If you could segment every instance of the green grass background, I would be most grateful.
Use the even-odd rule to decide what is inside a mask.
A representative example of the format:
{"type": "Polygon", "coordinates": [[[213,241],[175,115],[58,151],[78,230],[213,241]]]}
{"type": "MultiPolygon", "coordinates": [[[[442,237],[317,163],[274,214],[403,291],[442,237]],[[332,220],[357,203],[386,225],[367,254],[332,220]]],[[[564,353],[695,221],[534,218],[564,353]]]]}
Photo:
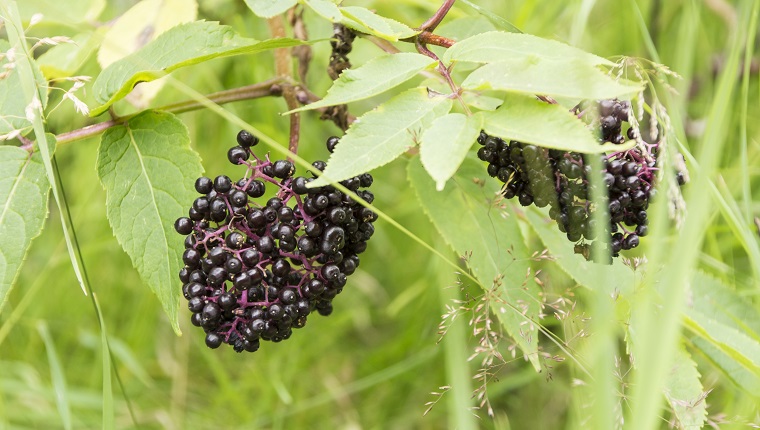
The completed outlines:
{"type": "MultiPolygon", "coordinates": [[[[154,295],[148,291],[114,238],[105,216],[105,196],[94,170],[98,139],[89,139],[60,147],[56,155],[91,283],[101,306],[118,378],[113,380],[116,428],[173,429],[418,429],[465,428],[532,429],[595,428],[580,419],[583,391],[577,388],[578,371],[567,362],[551,362],[552,368],[539,375],[519,356],[512,361],[507,340],[501,347],[508,360],[487,388],[496,418],[470,409],[478,403],[470,397],[479,360],[467,361],[476,343],[465,318],[460,318],[439,344],[438,326],[446,302],[480,292],[477,286],[456,287],[457,275],[433,255],[382,220],[358,271],[335,303],[335,313],[329,318],[311,318],[307,327],[282,344],[264,344],[256,354],[237,354],[227,347],[213,352],[205,347],[201,333],[189,324],[189,312],[183,308],[181,319],[184,336],[175,336],[154,295]],[[435,401],[441,386],[455,386],[423,417],[426,402],[435,401]]],[[[756,63],[746,85],[727,95],[719,93],[717,80],[731,50],[731,33],[742,19],[740,1],[638,0],[483,0],[476,2],[526,32],[571,43],[602,56],[628,55],[652,59],[655,49],[660,61],[681,75],[668,107],[688,133],[682,143],[697,155],[708,142],[699,143],[710,109],[718,97],[727,97],[728,110],[722,120],[728,132],[714,179],[746,224],[760,214],[758,125],[760,89],[756,63]],[[746,150],[742,150],[743,108],[747,108],[746,150]],[[682,38],[683,28],[694,27],[693,37],[682,38]]],[[[55,204],[43,234],[34,241],[21,275],[0,318],[0,429],[100,428],[102,421],[103,397],[99,324],[89,298],[82,296],[70,265],[55,204]]],[[[698,267],[736,287],[749,303],[756,303],[759,285],[740,242],[720,213],[710,211],[698,267]]],[[[428,242],[454,258],[425,216],[405,178],[406,159],[375,171],[375,205],[428,242]]],[[[271,54],[214,61],[177,72],[175,76],[198,91],[207,93],[264,80],[273,75],[271,54]]],[[[749,421],[759,425],[757,404],[718,372],[704,357],[693,355],[699,366],[712,420],[728,422],[720,428],[745,428],[749,421]]],[[[208,111],[181,114],[208,174],[241,175],[226,162],[226,149],[233,144],[236,129],[208,111]]],[[[287,141],[287,120],[277,115],[285,109],[282,99],[262,99],[224,107],[282,143],[287,141]]],[[[253,17],[239,0],[202,1],[199,16],[231,25],[242,34],[266,38],[265,21],[253,17]]],[[[354,1],[414,26],[424,21],[440,3],[432,0],[354,1]]],[[[306,159],[325,158],[324,139],[338,130],[306,113],[300,154],[306,159]]],[[[330,85],[323,73],[329,56],[328,44],[315,45],[309,86],[320,95],[330,85]]],[[[544,268],[550,294],[565,294],[575,284],[550,264],[544,268]]],[[[59,111],[48,120],[51,132],[61,133],[85,124],[81,117],[59,111]]],[[[379,52],[372,44],[358,39],[351,57],[358,65],[379,52]]],[[[567,340],[584,324],[545,321],[546,326],[567,340]]],[[[311,37],[329,37],[330,26],[307,15],[311,37]]],[[[135,2],[110,0],[103,18],[116,17],[135,2]]],[[[186,98],[167,87],[153,104],[158,105],[186,98]]],[[[31,34],[73,34],[73,28],[42,26],[31,34]]],[[[460,4],[451,12],[451,19],[474,12],[460,4]]],[[[579,309],[593,307],[587,295],[576,297],[579,309]]],[[[378,100],[352,105],[355,113],[371,108],[378,100]]],[[[81,73],[93,75],[98,71],[93,59],[81,73]]],[[[659,426],[666,429],[670,415],[663,409],[659,426]]],[[[548,355],[562,354],[555,345],[546,344],[548,355]]],[[[544,248],[534,237],[528,243],[537,252],[544,248]]]]}

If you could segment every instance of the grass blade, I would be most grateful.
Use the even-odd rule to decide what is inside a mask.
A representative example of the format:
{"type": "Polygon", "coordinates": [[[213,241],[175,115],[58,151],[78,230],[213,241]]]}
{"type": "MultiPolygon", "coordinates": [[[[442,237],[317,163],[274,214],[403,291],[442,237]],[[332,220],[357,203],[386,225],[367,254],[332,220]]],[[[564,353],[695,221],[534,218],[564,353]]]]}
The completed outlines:
{"type": "Polygon", "coordinates": [[[37,329],[45,345],[51,376],[56,403],[63,425],[64,429],[68,430],[72,429],[72,418],[67,386],[64,371],[55,348],[53,340],[49,332],[47,325],[44,321],[39,321],[37,325],[37,329]]]}

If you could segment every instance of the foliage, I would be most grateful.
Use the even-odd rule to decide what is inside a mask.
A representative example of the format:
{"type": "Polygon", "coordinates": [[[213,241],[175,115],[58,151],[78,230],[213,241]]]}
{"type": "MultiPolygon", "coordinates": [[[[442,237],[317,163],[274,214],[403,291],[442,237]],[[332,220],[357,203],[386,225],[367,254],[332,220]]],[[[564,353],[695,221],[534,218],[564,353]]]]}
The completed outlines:
{"type": "Polygon", "coordinates": [[[701,428],[711,425],[760,425],[760,307],[757,302],[760,213],[757,175],[759,125],[747,119],[759,116],[756,39],[760,0],[734,0],[721,9],[694,0],[613,2],[451,1],[213,0],[109,1],[0,0],[0,352],[0,428],[288,427],[477,428],[701,428]],[[335,313],[280,345],[270,345],[253,355],[207,350],[180,304],[178,273],[184,248],[172,225],[194,198],[193,182],[204,170],[224,172],[225,153],[241,127],[254,133],[268,150],[287,154],[301,171],[314,170],[307,160],[326,157],[323,141],[332,134],[342,138],[313,186],[333,184],[372,170],[378,228],[359,269],[335,304],[335,313]],[[638,137],[618,146],[598,143],[599,121],[583,110],[589,100],[629,99],[639,131],[660,146],[659,196],[650,209],[649,233],[641,247],[608,265],[586,261],[548,219],[547,210],[510,203],[475,155],[479,133],[564,151],[605,154],[645,144],[638,137]],[[686,168],[691,179],[680,194],[673,172],[686,168]],[[359,35],[353,43],[342,38],[343,26],[359,35]]]}

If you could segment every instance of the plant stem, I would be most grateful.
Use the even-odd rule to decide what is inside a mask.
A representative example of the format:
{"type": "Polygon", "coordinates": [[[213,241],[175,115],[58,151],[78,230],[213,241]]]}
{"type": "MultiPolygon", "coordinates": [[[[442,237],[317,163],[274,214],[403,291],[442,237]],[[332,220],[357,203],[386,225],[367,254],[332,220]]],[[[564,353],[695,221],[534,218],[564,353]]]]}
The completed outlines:
{"type": "MultiPolygon", "coordinates": [[[[277,76],[288,82],[282,88],[282,94],[288,106],[288,110],[292,110],[299,107],[299,103],[296,97],[296,93],[295,89],[289,82],[292,82],[293,78],[290,50],[289,48],[279,48],[274,51],[275,59],[275,67],[277,76]]],[[[300,134],[300,113],[294,113],[290,115],[290,129],[289,150],[293,153],[297,153],[300,134]]],[[[287,36],[284,23],[284,18],[280,15],[269,19],[268,22],[272,37],[278,38],[287,36]]]]}
{"type": "Polygon", "coordinates": [[[439,46],[443,47],[448,48],[454,45],[455,41],[451,39],[435,34],[429,31],[423,31],[415,37],[422,43],[439,46]]]}
{"type": "MultiPolygon", "coordinates": [[[[207,98],[217,104],[224,104],[237,101],[247,100],[270,96],[280,96],[283,90],[282,86],[285,81],[280,78],[276,78],[255,84],[209,94],[207,98]]],[[[140,113],[129,115],[88,126],[68,132],[57,135],[56,138],[57,144],[64,144],[80,140],[97,135],[110,128],[124,123],[140,113]]],[[[177,114],[202,109],[204,105],[195,100],[189,100],[159,107],[154,109],[177,114]]]]}
{"type": "Polygon", "coordinates": [[[440,24],[456,1],[454,0],[445,0],[444,2],[434,15],[432,16],[419,27],[420,30],[431,32],[440,24]]]}
{"type": "Polygon", "coordinates": [[[444,66],[441,60],[437,56],[437,55],[428,49],[425,44],[418,40],[415,44],[418,52],[431,58],[438,61],[438,71],[444,78],[448,84],[454,95],[460,103],[468,116],[472,114],[469,108],[462,98],[460,89],[453,80],[451,76],[450,69],[444,66]]]}

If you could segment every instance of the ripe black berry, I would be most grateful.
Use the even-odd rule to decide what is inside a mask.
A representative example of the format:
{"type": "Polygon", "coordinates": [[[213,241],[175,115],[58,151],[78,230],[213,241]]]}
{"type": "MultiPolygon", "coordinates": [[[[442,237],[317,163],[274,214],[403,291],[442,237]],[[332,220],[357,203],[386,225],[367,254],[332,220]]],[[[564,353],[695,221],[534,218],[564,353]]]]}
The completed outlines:
{"type": "MultiPolygon", "coordinates": [[[[324,316],[332,312],[332,301],[347,283],[347,276],[355,272],[359,263],[358,255],[366,249],[367,241],[373,234],[376,214],[360,205],[349,196],[329,186],[310,189],[306,185],[314,179],[294,175],[295,169],[290,161],[261,159],[251,149],[259,140],[243,130],[237,137],[238,145],[228,150],[228,160],[246,169],[245,175],[235,180],[223,175],[214,178],[200,177],[194,186],[201,195],[193,201],[187,216],[176,220],[175,229],[184,236],[183,268],[179,272],[183,295],[188,301],[192,324],[204,328],[208,347],[215,348],[226,342],[237,352],[259,350],[261,340],[277,342],[289,339],[293,329],[304,327],[308,315],[315,309],[324,316]],[[268,183],[277,194],[265,202],[255,201],[265,196],[268,183]]],[[[365,188],[373,183],[372,175],[364,174],[341,182],[370,204],[375,196],[365,188]]],[[[327,147],[333,150],[339,139],[331,137],[327,147]]],[[[312,165],[321,171],[325,168],[325,162],[317,161],[312,165]]]]}
{"type": "MultiPolygon", "coordinates": [[[[514,141],[506,141],[482,132],[476,140],[480,146],[477,155],[481,160],[488,163],[487,174],[505,183],[501,193],[508,199],[517,198],[522,207],[534,204],[539,207],[549,207],[549,216],[557,222],[557,227],[571,241],[576,242],[576,252],[590,259],[590,242],[597,239],[593,214],[598,208],[591,198],[606,192],[608,200],[607,210],[610,220],[608,242],[608,250],[612,256],[617,256],[620,251],[636,248],[639,244],[640,238],[648,234],[646,209],[657,191],[653,185],[656,181],[658,145],[640,145],[626,151],[600,156],[553,150],[514,141]],[[601,190],[592,186],[590,178],[595,174],[589,159],[593,157],[600,157],[603,186],[601,190]]],[[[600,114],[598,122],[600,142],[623,143],[626,139],[622,136],[623,122],[629,121],[631,108],[629,102],[614,100],[602,100],[597,105],[600,114]]],[[[628,127],[625,132],[629,139],[641,139],[636,127],[628,127]]],[[[358,255],[361,244],[352,245],[358,255]]]]}
{"type": "Polygon", "coordinates": [[[245,148],[249,148],[249,147],[257,145],[259,139],[248,132],[242,129],[237,135],[237,141],[239,145],[245,148]]]}

